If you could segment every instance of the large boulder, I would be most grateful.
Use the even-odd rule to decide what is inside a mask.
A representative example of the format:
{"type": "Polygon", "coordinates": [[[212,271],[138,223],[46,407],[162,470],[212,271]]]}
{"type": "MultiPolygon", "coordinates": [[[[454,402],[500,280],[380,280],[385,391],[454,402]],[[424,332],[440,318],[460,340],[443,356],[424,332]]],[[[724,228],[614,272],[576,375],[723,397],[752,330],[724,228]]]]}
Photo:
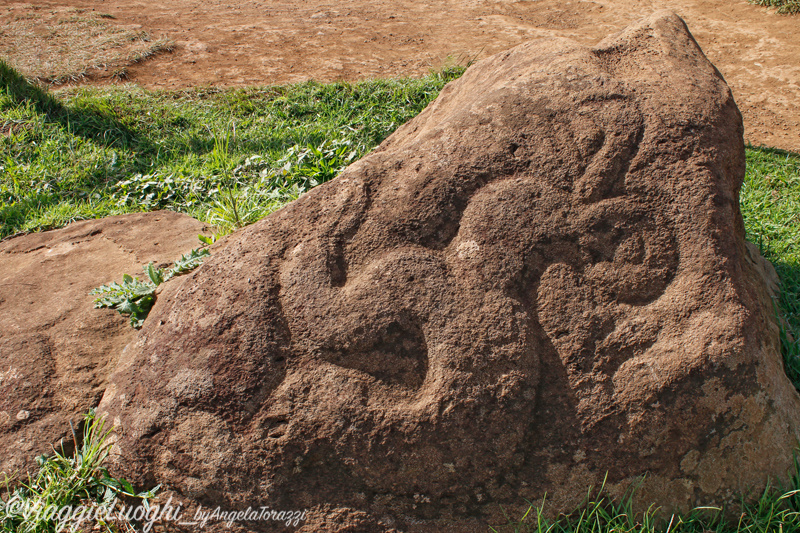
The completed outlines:
{"type": "MultiPolygon", "coordinates": [[[[695,505],[730,503],[739,493],[786,475],[800,429],[800,398],[783,371],[773,307],[760,273],[761,260],[746,247],[737,194],[745,172],[741,117],[723,77],[707,60],[679,17],[661,12],[588,49],[567,40],[536,40],[478,63],[445,89],[434,103],[342,175],[238,234],[200,269],[166,287],[137,340],[127,348],[100,404],[117,427],[116,468],[142,485],[166,484],[184,502],[234,510],[260,504],[275,509],[309,509],[303,531],[481,531],[487,522],[502,522],[501,505],[511,513],[546,494],[551,511],[568,510],[607,475],[606,487],[617,494],[648,473],[637,495],[670,511],[695,505]]],[[[285,526],[263,521],[240,525],[251,530],[282,530],[285,526]]]]}
{"type": "Polygon", "coordinates": [[[83,414],[98,404],[106,387],[106,378],[114,368],[119,355],[137,333],[114,311],[93,309],[91,289],[121,278],[124,273],[142,276],[142,265],[150,261],[157,263],[169,262],[198,245],[197,235],[207,229],[203,223],[184,215],[166,211],[126,215],[74,223],[62,229],[20,236],[0,242],[0,448],[0,472],[23,474],[32,466],[36,455],[53,452],[65,436],[67,445],[72,442],[69,423],[79,427],[83,414]]]}

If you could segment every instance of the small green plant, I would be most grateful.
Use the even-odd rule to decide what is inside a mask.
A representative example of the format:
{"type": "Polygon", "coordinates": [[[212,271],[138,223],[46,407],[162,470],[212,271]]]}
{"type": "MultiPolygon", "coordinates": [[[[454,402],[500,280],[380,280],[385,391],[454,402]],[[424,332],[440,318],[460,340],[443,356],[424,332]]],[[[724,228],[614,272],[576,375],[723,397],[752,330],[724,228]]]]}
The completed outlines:
{"type": "Polygon", "coordinates": [[[151,262],[144,266],[144,271],[147,279],[143,281],[129,275],[125,274],[121,283],[115,282],[93,289],[90,294],[100,296],[94,300],[94,308],[111,308],[117,310],[120,314],[130,316],[130,324],[137,329],[141,327],[156,299],[156,290],[158,286],[174,277],[188,272],[198,267],[210,253],[206,248],[192,249],[189,254],[182,255],[180,259],[176,260],[172,268],[166,269],[158,268],[151,262]]]}
{"type": "MultiPolygon", "coordinates": [[[[120,498],[139,500],[145,508],[149,508],[149,503],[160,487],[138,493],[126,479],[112,477],[103,465],[110,452],[112,430],[105,427],[105,419],[98,418],[93,409],[85,415],[81,440],[73,430],[74,453],[70,454],[55,449],[52,456],[43,455],[37,458],[38,472],[35,476],[28,476],[27,482],[14,483],[6,474],[4,483],[7,500],[0,499],[0,531],[19,533],[50,533],[75,530],[76,522],[88,516],[109,516],[112,509],[120,498]]],[[[116,516],[114,525],[101,519],[96,522],[92,531],[133,531],[133,526],[116,516]]]]}
{"type": "Polygon", "coordinates": [[[156,285],[140,280],[124,273],[122,283],[115,282],[93,289],[90,294],[101,296],[94,301],[94,308],[109,308],[116,309],[120,314],[130,316],[131,325],[135,328],[140,328],[155,300],[155,294],[156,285]]]}
{"type": "MultiPolygon", "coordinates": [[[[202,264],[206,257],[210,256],[209,250],[204,248],[194,249],[188,254],[182,255],[180,259],[176,260],[173,267],[167,271],[163,281],[167,281],[175,276],[187,273],[193,270],[202,264]]],[[[148,268],[152,266],[152,263],[149,263],[148,268]]]]}
{"type": "Polygon", "coordinates": [[[180,172],[176,172],[165,174],[158,172],[147,174],[137,173],[112,185],[110,197],[120,209],[130,206],[136,206],[142,209],[161,209],[168,207],[187,209],[202,203],[203,199],[217,194],[220,186],[219,180],[194,176],[187,176],[180,172]]]}
{"type": "Polygon", "coordinates": [[[203,245],[209,246],[215,243],[217,240],[219,236],[218,234],[213,234],[209,237],[199,233],[198,238],[203,245]]]}
{"type": "Polygon", "coordinates": [[[262,185],[263,179],[257,183],[239,188],[234,187],[221,192],[219,197],[202,216],[205,221],[219,229],[219,235],[224,235],[255,222],[275,211],[298,197],[304,192],[303,188],[296,184],[283,188],[269,188],[262,185]]]}
{"type": "Polygon", "coordinates": [[[277,162],[278,169],[271,174],[275,183],[300,183],[305,189],[309,189],[334,178],[340,173],[362,153],[366,151],[363,146],[353,146],[350,140],[335,140],[333,141],[324,141],[317,146],[309,144],[304,147],[295,145],[288,149],[286,155],[277,162]]]}

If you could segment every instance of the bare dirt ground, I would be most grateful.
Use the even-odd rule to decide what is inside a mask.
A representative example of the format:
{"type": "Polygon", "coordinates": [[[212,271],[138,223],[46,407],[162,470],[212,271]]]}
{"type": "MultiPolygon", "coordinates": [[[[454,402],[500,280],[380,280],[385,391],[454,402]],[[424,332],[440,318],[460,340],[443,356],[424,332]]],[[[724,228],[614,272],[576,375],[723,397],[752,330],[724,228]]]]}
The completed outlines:
{"type": "Polygon", "coordinates": [[[653,11],[669,8],[684,18],[706,54],[728,80],[744,116],[746,141],[800,153],[800,16],[785,16],[741,0],[546,0],[524,1],[434,0],[339,0],[45,0],[34,2],[38,8],[86,8],[114,16],[113,22],[128,27],[140,27],[151,35],[172,39],[177,45],[174,51],[128,68],[128,80],[149,88],[172,89],[209,85],[220,86],[264,85],[310,80],[328,81],[418,75],[449,62],[483,57],[540,36],[566,36],[590,45],[653,11]]]}

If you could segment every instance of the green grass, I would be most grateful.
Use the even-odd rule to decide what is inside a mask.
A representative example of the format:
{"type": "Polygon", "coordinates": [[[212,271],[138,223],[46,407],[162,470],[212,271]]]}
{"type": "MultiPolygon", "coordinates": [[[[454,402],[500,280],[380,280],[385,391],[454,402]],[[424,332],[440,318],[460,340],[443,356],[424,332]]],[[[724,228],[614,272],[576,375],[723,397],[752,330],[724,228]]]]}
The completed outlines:
{"type": "Polygon", "coordinates": [[[65,91],[52,96],[25,82],[16,72],[0,63],[0,237],[62,226],[73,220],[163,208],[177,210],[230,229],[253,221],[276,209],[314,185],[333,177],[345,166],[360,157],[427,105],[447,81],[459,76],[463,69],[454,68],[419,79],[374,81],[351,84],[305,84],[293,86],[227,90],[201,89],[176,93],[149,92],[132,87],[65,91]]]}
{"type": "Polygon", "coordinates": [[[83,527],[98,526],[91,531],[133,531],[131,524],[118,518],[119,501],[122,497],[128,504],[138,501],[146,507],[158,488],[138,494],[127,480],[112,477],[103,465],[111,447],[110,436],[112,431],[105,428],[105,420],[97,418],[93,411],[86,415],[83,429],[80,436],[73,431],[73,453],[57,451],[51,456],[41,456],[36,460],[39,466],[37,474],[22,482],[6,478],[0,493],[6,492],[6,499],[0,502],[0,532],[27,533],[54,533],[58,531],[71,531],[70,526],[78,524],[83,519],[83,527]],[[86,519],[90,516],[101,518],[97,521],[86,519]]]}
{"type": "Polygon", "coordinates": [[[755,502],[741,502],[739,512],[734,516],[718,508],[707,507],[695,509],[684,515],[665,515],[653,507],[642,513],[633,512],[632,493],[626,494],[621,501],[615,501],[604,495],[603,487],[596,493],[590,490],[583,505],[570,514],[551,519],[545,516],[546,500],[537,505],[531,504],[523,516],[516,520],[509,519],[507,524],[488,528],[493,533],[785,533],[800,531],[800,481],[795,474],[790,488],[768,486],[755,502]]]}
{"type": "Polygon", "coordinates": [[[749,240],[759,245],[763,255],[773,263],[781,280],[781,292],[778,306],[783,319],[781,324],[782,346],[787,374],[800,390],[800,155],[778,150],[750,147],[747,151],[747,172],[740,196],[742,212],[749,240]]]}
{"type": "Polygon", "coordinates": [[[800,13],[800,2],[797,0],[751,0],[753,3],[768,7],[776,7],[779,13],[786,14],[793,14],[800,13]]]}
{"type": "MultiPolygon", "coordinates": [[[[353,84],[304,84],[291,86],[225,90],[203,89],[174,93],[150,92],[132,87],[80,89],[51,94],[38,89],[0,61],[0,237],[62,226],[73,220],[162,208],[185,212],[229,231],[257,220],[312,187],[335,176],[345,166],[367,152],[431,101],[446,82],[460,75],[462,69],[451,69],[419,79],[371,81],[353,84]]],[[[783,282],[778,308],[783,318],[782,343],[788,376],[800,387],[800,156],[768,148],[747,148],[748,171],[741,193],[742,209],[748,236],[775,266],[783,282]]],[[[496,531],[543,532],[686,532],[697,533],[799,531],[797,490],[800,486],[796,475],[792,487],[768,489],[754,505],[744,506],[741,520],[726,521],[720,513],[706,508],[663,523],[651,513],[633,515],[629,501],[613,502],[600,496],[588,497],[586,506],[570,516],[549,522],[534,505],[524,517],[512,518],[496,531]]]]}

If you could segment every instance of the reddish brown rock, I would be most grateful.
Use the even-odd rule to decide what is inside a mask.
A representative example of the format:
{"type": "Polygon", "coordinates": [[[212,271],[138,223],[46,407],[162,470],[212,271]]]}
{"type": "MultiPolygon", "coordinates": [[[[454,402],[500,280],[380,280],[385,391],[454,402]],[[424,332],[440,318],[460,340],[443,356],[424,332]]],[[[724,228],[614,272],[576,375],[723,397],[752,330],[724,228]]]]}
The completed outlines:
{"type": "Polygon", "coordinates": [[[123,349],[137,335],[125,319],[112,310],[93,309],[91,289],[121,278],[126,273],[142,277],[142,264],[169,262],[199,245],[197,235],[205,229],[203,224],[187,216],[164,211],[153,213],[142,213],[74,223],[63,229],[11,238],[0,243],[0,419],[0,472],[12,473],[24,471],[38,454],[51,453],[53,444],[70,434],[69,422],[79,423],[84,413],[98,404],[107,384],[106,380],[123,349]]]}
{"type": "MultiPolygon", "coordinates": [[[[639,497],[669,510],[728,502],[735,493],[787,474],[800,426],[800,397],[783,373],[773,309],[758,266],[746,249],[737,195],[745,172],[741,117],[726,85],[677,16],[661,12],[589,49],[565,40],[534,41],[474,65],[421,114],[337,178],[238,235],[201,268],[166,288],[137,341],[128,347],[100,405],[117,426],[116,468],[142,485],[164,483],[186,501],[236,510],[253,505],[310,510],[303,531],[478,531],[502,520],[500,504],[511,513],[547,493],[551,511],[568,510],[608,474],[608,488],[617,493],[648,472],[639,497]]],[[[241,527],[281,531],[283,526],[262,522],[241,527]]]]}

